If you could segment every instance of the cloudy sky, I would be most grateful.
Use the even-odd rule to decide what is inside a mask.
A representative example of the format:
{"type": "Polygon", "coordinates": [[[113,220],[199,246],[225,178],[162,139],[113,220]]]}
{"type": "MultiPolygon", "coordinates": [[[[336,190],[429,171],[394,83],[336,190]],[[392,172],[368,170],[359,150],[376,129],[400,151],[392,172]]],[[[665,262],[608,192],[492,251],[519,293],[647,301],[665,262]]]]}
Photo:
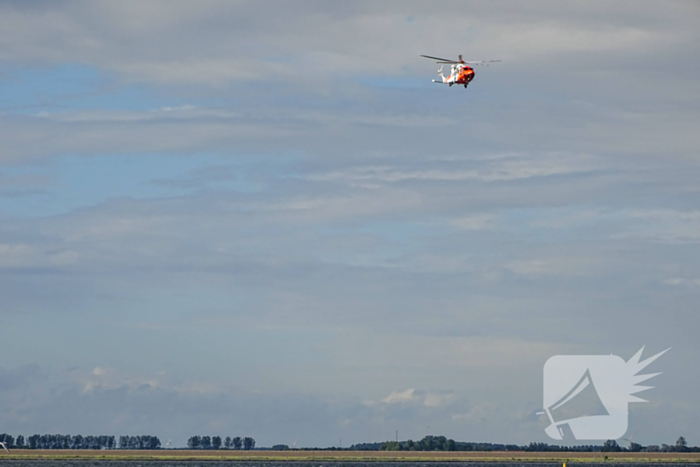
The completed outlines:
{"type": "Polygon", "coordinates": [[[630,429],[641,444],[673,443],[680,434],[698,445],[700,255],[700,35],[698,2],[418,1],[121,1],[0,2],[0,433],[154,434],[181,446],[191,434],[250,435],[261,445],[331,446],[351,443],[440,434],[460,440],[516,442],[547,441],[541,417],[543,362],[557,354],[615,354],[627,359],[646,344],[645,356],[673,347],[648,370],[663,372],[644,395],[650,403],[630,405],[630,429]],[[478,69],[469,90],[432,84],[437,66],[419,54],[504,61],[478,69]]]}

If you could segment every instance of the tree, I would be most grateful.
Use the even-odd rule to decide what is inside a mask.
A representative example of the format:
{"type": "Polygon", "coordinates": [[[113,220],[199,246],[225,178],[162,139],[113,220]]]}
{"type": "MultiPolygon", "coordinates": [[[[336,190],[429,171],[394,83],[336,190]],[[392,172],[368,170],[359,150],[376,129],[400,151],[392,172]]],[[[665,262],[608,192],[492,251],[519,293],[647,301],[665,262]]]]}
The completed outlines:
{"type": "Polygon", "coordinates": [[[161,445],[161,443],[158,437],[156,436],[146,436],[148,437],[143,437],[147,439],[147,448],[153,450],[160,449],[161,445]]]}
{"type": "Polygon", "coordinates": [[[444,436],[437,436],[439,437],[435,437],[435,445],[434,449],[437,450],[444,451],[447,440],[444,436]]]}
{"type": "Polygon", "coordinates": [[[617,452],[621,451],[621,449],[617,442],[614,440],[607,440],[601,449],[602,452],[617,452]]]}
{"type": "Polygon", "coordinates": [[[240,437],[237,436],[232,439],[232,444],[234,448],[234,449],[239,450],[241,449],[243,444],[242,441],[241,437],[240,437]]]}
{"type": "Polygon", "coordinates": [[[253,438],[249,437],[245,437],[243,440],[244,449],[247,450],[249,450],[254,449],[255,445],[255,441],[253,438]]]}
{"type": "Polygon", "coordinates": [[[212,443],[212,448],[216,450],[221,449],[222,444],[222,440],[220,436],[214,436],[211,441],[212,443]]]}
{"type": "Polygon", "coordinates": [[[25,440],[23,435],[18,435],[16,441],[15,446],[18,448],[24,448],[25,446],[25,440]]]}
{"type": "Polygon", "coordinates": [[[227,436],[224,441],[224,446],[226,449],[230,449],[232,446],[232,440],[230,436],[227,436]]]}
{"type": "Polygon", "coordinates": [[[40,436],[36,434],[31,436],[28,439],[28,445],[29,449],[37,449],[38,447],[40,436]]]}
{"type": "Polygon", "coordinates": [[[675,446],[677,451],[682,452],[686,451],[687,449],[687,443],[684,437],[680,436],[676,442],[675,446]]]}
{"type": "Polygon", "coordinates": [[[189,449],[200,449],[201,443],[201,437],[199,436],[193,436],[188,439],[187,445],[189,449]]]}

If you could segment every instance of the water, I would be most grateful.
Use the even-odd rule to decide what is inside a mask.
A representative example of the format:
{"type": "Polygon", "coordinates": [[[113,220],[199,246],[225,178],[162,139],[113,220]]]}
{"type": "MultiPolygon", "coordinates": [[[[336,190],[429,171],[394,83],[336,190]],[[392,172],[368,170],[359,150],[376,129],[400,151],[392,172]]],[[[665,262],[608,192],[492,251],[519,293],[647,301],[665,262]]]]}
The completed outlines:
{"type": "MultiPolygon", "coordinates": [[[[130,467],[275,467],[562,467],[561,462],[520,462],[516,461],[506,462],[463,462],[459,461],[443,462],[384,462],[380,461],[372,462],[328,462],[284,461],[268,462],[229,460],[225,461],[217,460],[146,460],[142,461],[126,460],[96,460],[92,459],[56,460],[12,460],[0,458],[0,467],[130,467]]],[[[655,462],[631,463],[616,463],[607,461],[605,467],[697,467],[696,463],[682,463],[678,462],[668,463],[655,462]]],[[[602,463],[582,463],[570,462],[566,467],[601,467],[602,463]]]]}

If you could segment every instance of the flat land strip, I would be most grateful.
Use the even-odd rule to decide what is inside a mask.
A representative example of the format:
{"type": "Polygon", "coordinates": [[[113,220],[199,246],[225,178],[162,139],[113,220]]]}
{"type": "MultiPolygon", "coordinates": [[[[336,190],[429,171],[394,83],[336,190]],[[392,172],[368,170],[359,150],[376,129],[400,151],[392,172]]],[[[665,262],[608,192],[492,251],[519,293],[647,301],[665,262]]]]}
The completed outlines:
{"type": "Polygon", "coordinates": [[[283,451],[187,450],[12,450],[10,454],[4,453],[0,454],[0,463],[5,459],[99,459],[130,460],[203,460],[258,461],[324,461],[349,462],[432,461],[477,462],[547,462],[556,463],[569,462],[573,463],[580,462],[584,463],[610,462],[621,463],[700,462],[700,453],[640,453],[538,452],[511,451],[507,452],[476,452],[464,451],[442,452],[407,451],[317,451],[297,450],[283,451]]]}

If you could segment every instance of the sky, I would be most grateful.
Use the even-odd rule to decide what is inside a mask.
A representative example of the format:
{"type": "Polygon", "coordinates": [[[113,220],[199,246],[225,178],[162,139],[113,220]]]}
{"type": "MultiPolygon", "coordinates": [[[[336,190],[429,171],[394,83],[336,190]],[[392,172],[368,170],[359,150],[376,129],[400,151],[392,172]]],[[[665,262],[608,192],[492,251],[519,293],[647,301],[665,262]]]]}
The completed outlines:
{"type": "Polygon", "coordinates": [[[259,445],[334,446],[365,442],[442,435],[458,440],[514,443],[549,442],[543,410],[543,365],[552,355],[617,355],[627,360],[645,345],[645,357],[672,348],[647,370],[662,373],[641,396],[650,402],[630,404],[629,431],[640,444],[672,444],[681,435],[697,446],[700,297],[700,31],[700,4],[692,1],[342,1],[0,1],[0,376],[0,433],[151,434],[183,447],[190,435],[253,436],[259,445]],[[478,68],[469,89],[432,84],[437,65],[420,54],[502,62],[478,68]]]}

